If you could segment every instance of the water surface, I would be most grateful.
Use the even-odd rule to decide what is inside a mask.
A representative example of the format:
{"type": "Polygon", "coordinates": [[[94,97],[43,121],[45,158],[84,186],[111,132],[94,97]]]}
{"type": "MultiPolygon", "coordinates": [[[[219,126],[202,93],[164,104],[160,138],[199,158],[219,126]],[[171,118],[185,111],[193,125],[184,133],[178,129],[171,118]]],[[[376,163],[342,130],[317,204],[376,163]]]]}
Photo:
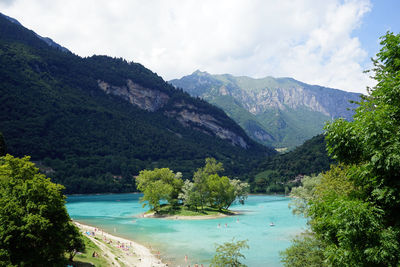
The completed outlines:
{"type": "Polygon", "coordinates": [[[98,195],[68,196],[67,201],[67,209],[72,218],[83,223],[99,227],[110,233],[123,237],[134,240],[155,250],[159,250],[164,258],[165,262],[172,262],[174,266],[184,266],[198,264],[208,265],[215,251],[215,244],[230,241],[234,238],[238,240],[248,239],[249,249],[242,251],[246,258],[243,262],[251,267],[266,266],[283,266],[280,262],[279,253],[290,245],[290,240],[297,234],[305,229],[306,220],[292,214],[288,207],[289,199],[281,196],[270,196],[262,195],[250,196],[244,205],[236,204],[231,206],[232,210],[240,211],[241,215],[205,220],[176,220],[145,218],[141,218],[140,214],[146,211],[139,202],[140,194],[112,194],[110,195],[98,195]],[[185,264],[185,255],[188,255],[188,263],[185,264]],[[272,221],[276,226],[269,226],[272,221]]]}

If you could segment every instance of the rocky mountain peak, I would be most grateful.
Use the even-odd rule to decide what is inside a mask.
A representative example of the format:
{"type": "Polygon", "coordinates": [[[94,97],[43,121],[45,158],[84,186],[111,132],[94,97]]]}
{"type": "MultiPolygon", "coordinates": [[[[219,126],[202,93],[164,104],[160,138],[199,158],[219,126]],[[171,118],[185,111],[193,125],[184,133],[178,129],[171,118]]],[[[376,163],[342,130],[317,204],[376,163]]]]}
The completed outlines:
{"type": "Polygon", "coordinates": [[[170,81],[172,85],[182,88],[191,95],[200,97],[221,108],[245,129],[247,133],[257,141],[266,144],[277,146],[298,146],[305,140],[321,132],[326,121],[340,117],[351,119],[355,105],[349,101],[359,101],[359,94],[345,92],[340,90],[307,84],[288,77],[282,78],[267,77],[256,79],[244,76],[234,76],[229,74],[215,75],[200,71],[196,71],[190,75],[170,81]]]}

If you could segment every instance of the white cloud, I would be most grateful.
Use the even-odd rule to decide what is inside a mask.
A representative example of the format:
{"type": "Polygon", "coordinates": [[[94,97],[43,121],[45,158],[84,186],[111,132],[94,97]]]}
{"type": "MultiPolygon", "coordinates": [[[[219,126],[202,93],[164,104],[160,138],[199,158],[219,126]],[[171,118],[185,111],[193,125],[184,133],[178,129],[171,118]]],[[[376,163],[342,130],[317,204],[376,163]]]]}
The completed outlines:
{"type": "Polygon", "coordinates": [[[55,0],[16,0],[4,7],[2,12],[19,20],[23,25],[34,30],[41,35],[50,37],[81,56],[89,56],[93,54],[104,54],[121,57],[141,63],[166,79],[178,78],[199,69],[214,73],[231,73],[235,75],[246,75],[254,77],[273,76],[289,76],[308,83],[317,84],[352,91],[365,92],[365,87],[371,83],[363,73],[368,56],[357,38],[352,36],[352,32],[362,23],[363,15],[370,10],[369,0],[327,0],[323,1],[307,0],[280,1],[270,0],[184,0],[111,1],[105,0],[71,0],[67,1],[55,0]]]}

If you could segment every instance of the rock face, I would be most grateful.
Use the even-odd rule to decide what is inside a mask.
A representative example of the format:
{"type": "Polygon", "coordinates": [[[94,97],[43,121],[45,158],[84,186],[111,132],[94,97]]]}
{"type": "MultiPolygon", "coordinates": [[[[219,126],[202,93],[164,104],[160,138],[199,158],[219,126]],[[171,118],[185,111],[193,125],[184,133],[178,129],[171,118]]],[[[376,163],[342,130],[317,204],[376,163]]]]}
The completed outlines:
{"type": "Polygon", "coordinates": [[[135,83],[128,79],[126,85],[127,86],[115,86],[111,85],[104,81],[98,80],[98,84],[100,88],[108,94],[112,94],[121,97],[142,109],[149,111],[155,111],[163,107],[167,103],[169,99],[168,95],[160,91],[156,90],[152,90],[135,83]]]}
{"type": "Polygon", "coordinates": [[[201,113],[195,106],[187,105],[184,101],[179,103],[175,103],[174,107],[179,109],[166,110],[165,113],[167,116],[176,118],[183,126],[187,127],[191,127],[199,130],[207,134],[213,134],[217,136],[222,139],[226,139],[230,141],[232,145],[239,146],[246,149],[249,147],[247,143],[243,137],[232,131],[228,129],[223,127],[219,121],[214,117],[209,114],[201,113]]]}
{"type": "Polygon", "coordinates": [[[158,111],[164,107],[163,113],[169,117],[177,119],[183,126],[195,129],[210,135],[214,135],[222,139],[228,140],[232,145],[241,147],[246,149],[249,148],[249,144],[245,141],[245,137],[229,129],[216,117],[197,107],[182,100],[172,103],[168,108],[164,108],[170,99],[170,97],[165,93],[155,89],[146,88],[128,79],[125,86],[115,86],[101,80],[98,80],[98,84],[99,88],[108,94],[116,95],[128,101],[132,104],[144,110],[151,112],[158,111]]]}
{"type": "Polygon", "coordinates": [[[251,138],[261,143],[278,147],[291,147],[299,145],[307,139],[320,133],[326,121],[342,117],[349,120],[352,116],[355,105],[348,101],[359,101],[359,94],[351,93],[329,88],[302,83],[291,78],[279,78],[267,77],[260,79],[255,79],[248,77],[236,77],[228,74],[222,75],[212,75],[205,72],[197,71],[180,79],[169,81],[172,85],[183,89],[193,96],[198,96],[222,108],[228,115],[242,126],[251,138]]]}

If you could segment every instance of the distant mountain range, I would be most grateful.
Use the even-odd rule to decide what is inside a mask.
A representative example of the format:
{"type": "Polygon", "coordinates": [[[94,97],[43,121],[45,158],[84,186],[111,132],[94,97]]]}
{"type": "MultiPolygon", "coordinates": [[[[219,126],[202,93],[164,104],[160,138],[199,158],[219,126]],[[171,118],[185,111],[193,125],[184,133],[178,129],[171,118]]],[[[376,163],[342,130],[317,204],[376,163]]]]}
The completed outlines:
{"type": "Polygon", "coordinates": [[[68,193],[118,192],[134,190],[134,175],[144,168],[169,167],[175,171],[183,172],[185,178],[189,178],[194,171],[204,164],[205,157],[214,157],[223,162],[227,175],[244,179],[261,157],[276,154],[275,150],[261,145],[249,138],[242,128],[238,125],[220,109],[175,88],[154,73],[139,64],[105,56],[79,57],[60,45],[25,28],[14,19],[0,14],[0,131],[4,136],[8,153],[18,156],[30,155],[42,170],[56,181],[65,185],[68,193]]]}
{"type": "Polygon", "coordinates": [[[278,78],[268,77],[257,79],[244,76],[237,77],[228,74],[220,75],[213,75],[206,72],[196,71],[190,75],[177,79],[168,82],[175,86],[182,89],[195,97],[199,97],[221,108],[244,129],[249,136],[260,143],[278,148],[292,148],[301,144],[306,140],[322,132],[325,122],[341,117],[350,120],[356,105],[350,101],[360,101],[360,94],[347,92],[315,85],[306,84],[291,78],[278,78]]]}

